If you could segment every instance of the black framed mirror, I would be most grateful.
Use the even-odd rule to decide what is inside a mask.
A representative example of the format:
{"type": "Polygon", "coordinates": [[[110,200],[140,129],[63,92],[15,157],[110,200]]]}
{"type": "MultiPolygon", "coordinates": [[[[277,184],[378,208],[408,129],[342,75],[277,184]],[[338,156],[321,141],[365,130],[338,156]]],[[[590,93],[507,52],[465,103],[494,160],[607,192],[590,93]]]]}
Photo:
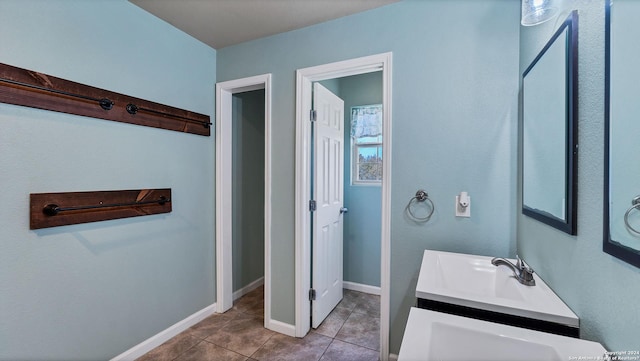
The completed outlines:
{"type": "Polygon", "coordinates": [[[640,30],[637,20],[637,15],[640,10],[640,3],[635,0],[616,0],[614,6],[611,0],[605,0],[605,120],[604,199],[604,232],[603,251],[640,268],[640,181],[640,167],[636,158],[640,151],[640,142],[636,139],[640,131],[640,123],[637,118],[640,108],[638,100],[640,96],[640,69],[637,65],[640,55],[636,33],[640,30]]]}
{"type": "Polygon", "coordinates": [[[578,82],[578,11],[573,11],[562,24],[525,71],[522,76],[522,213],[569,234],[575,235],[577,231],[577,152],[578,114],[577,110],[578,82]]]}

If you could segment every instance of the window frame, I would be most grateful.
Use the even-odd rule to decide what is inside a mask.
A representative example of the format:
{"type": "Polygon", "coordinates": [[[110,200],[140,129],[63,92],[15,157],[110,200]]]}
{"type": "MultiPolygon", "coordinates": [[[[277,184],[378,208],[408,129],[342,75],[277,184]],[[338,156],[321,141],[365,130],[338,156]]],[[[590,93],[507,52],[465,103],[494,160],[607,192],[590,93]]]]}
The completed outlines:
{"type": "MultiPolygon", "coordinates": [[[[356,108],[380,107],[380,116],[382,119],[382,104],[370,104],[368,105],[351,106],[350,111],[350,117],[349,122],[350,128],[350,132],[349,136],[351,145],[351,185],[366,186],[382,186],[382,174],[380,174],[380,179],[370,180],[365,180],[359,179],[359,172],[358,166],[361,164],[358,157],[360,148],[380,148],[380,161],[378,162],[381,172],[384,159],[382,159],[383,140],[383,136],[381,133],[379,137],[380,140],[375,142],[368,142],[358,143],[355,137],[351,135],[351,131],[353,123],[353,109],[356,108]]],[[[366,163],[372,163],[371,161],[366,163]]]]}

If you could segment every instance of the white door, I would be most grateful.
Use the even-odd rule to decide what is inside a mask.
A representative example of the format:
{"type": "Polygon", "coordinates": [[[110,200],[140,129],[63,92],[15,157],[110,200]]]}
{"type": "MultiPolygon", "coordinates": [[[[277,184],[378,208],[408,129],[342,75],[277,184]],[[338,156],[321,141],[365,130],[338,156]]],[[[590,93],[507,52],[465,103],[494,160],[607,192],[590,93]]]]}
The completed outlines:
{"type": "Polygon", "coordinates": [[[314,135],[314,199],[316,203],[316,210],[313,214],[312,261],[312,287],[315,291],[316,297],[312,304],[312,327],[317,328],[343,297],[343,226],[344,144],[344,101],[319,84],[315,82],[313,101],[316,117],[314,135]]]}

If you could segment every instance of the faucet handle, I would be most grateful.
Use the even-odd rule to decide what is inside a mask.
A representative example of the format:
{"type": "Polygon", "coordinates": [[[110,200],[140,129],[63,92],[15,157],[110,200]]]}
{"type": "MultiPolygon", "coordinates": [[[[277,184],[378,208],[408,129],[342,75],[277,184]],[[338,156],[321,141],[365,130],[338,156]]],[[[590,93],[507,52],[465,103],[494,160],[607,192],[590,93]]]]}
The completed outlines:
{"type": "Polygon", "coordinates": [[[516,265],[519,270],[524,271],[530,274],[534,273],[533,269],[529,266],[516,254],[516,257],[517,261],[516,265]]]}
{"type": "Polygon", "coordinates": [[[519,256],[520,255],[516,254],[516,258],[517,262],[516,263],[516,267],[520,270],[524,270],[525,266],[524,267],[524,262],[522,260],[519,256]]]}
{"type": "Polygon", "coordinates": [[[534,270],[529,266],[516,254],[517,262],[516,266],[520,269],[520,273],[517,277],[520,282],[526,285],[531,286],[535,286],[535,280],[533,276],[534,270]]]}

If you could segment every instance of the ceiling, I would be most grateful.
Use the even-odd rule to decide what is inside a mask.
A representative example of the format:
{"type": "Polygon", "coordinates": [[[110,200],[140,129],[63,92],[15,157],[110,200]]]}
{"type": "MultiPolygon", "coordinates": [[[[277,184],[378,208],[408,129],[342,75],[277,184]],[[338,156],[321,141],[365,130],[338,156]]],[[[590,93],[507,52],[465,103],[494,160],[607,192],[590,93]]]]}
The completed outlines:
{"type": "Polygon", "coordinates": [[[297,29],[371,9],[399,1],[400,0],[129,0],[129,1],[210,46],[217,49],[247,41],[297,29]]]}

